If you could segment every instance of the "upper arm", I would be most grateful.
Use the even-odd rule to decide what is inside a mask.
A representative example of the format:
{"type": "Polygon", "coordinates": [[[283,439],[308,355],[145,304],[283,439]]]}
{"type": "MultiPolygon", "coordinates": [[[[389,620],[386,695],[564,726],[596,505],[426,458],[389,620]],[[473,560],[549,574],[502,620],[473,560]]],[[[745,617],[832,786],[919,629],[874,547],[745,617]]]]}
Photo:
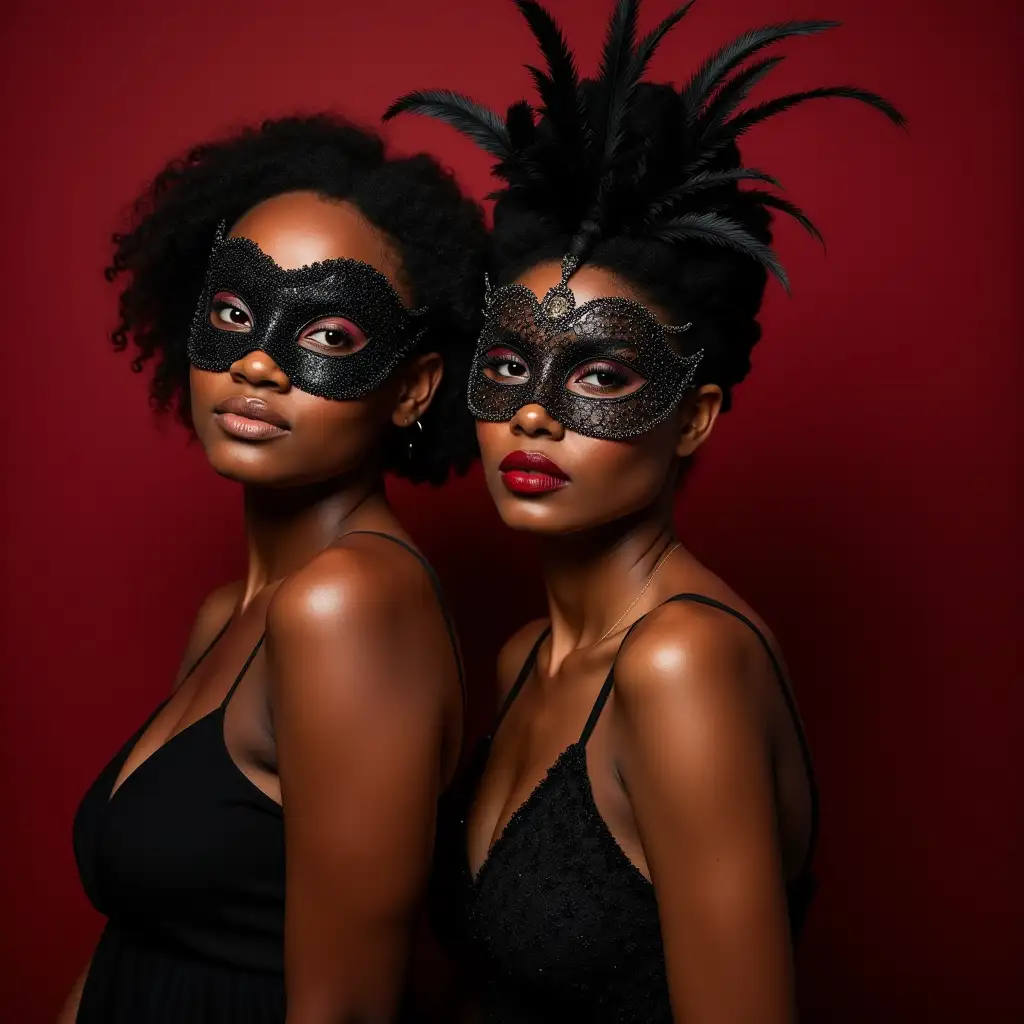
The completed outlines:
{"type": "Polygon", "coordinates": [[[285,824],[286,858],[285,949],[290,1021],[329,1021],[351,1012],[368,1021],[390,1020],[396,1006],[408,952],[407,945],[429,863],[440,778],[446,684],[454,666],[450,644],[424,606],[437,601],[421,569],[402,565],[393,573],[389,558],[357,550],[332,550],[278,588],[267,614],[267,654],[271,680],[271,702],[285,824]]]}
{"type": "Polygon", "coordinates": [[[763,711],[756,696],[757,675],[765,670],[760,655],[737,629],[701,609],[686,608],[659,618],[624,651],[616,670],[616,725],[621,774],[634,812],[658,902],[672,1004],[677,1019],[702,1024],[756,1020],[768,1024],[792,1021],[794,1013],[790,941],[774,794],[771,749],[763,711]]]}
{"type": "Polygon", "coordinates": [[[175,678],[174,689],[178,688],[231,617],[243,589],[243,583],[236,581],[217,588],[208,595],[199,608],[187,641],[184,654],[175,678]]]}
{"type": "Polygon", "coordinates": [[[503,703],[520,672],[534,645],[548,625],[548,619],[535,619],[520,628],[502,647],[497,658],[497,677],[499,706],[503,703]]]}

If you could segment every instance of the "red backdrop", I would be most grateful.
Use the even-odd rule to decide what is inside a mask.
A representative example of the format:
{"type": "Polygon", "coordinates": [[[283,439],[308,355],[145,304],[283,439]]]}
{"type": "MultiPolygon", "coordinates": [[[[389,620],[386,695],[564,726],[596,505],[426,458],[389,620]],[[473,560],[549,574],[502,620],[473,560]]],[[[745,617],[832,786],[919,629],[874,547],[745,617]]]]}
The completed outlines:
{"type": "MultiPolygon", "coordinates": [[[[789,114],[748,144],[751,161],[777,174],[826,231],[828,256],[786,223],[777,232],[796,287],[790,300],[772,286],[754,368],[688,488],[678,516],[685,541],[762,610],[786,646],[817,760],[823,800],[820,895],[799,960],[804,1016],[810,1023],[1024,1020],[1019,962],[1023,711],[1015,635],[1020,313],[1019,0],[944,5],[928,0],[704,0],[662,49],[655,74],[678,81],[707,49],[746,26],[797,16],[839,17],[844,30],[795,45],[773,84],[786,89],[839,80],[871,86],[898,102],[913,122],[909,139],[866,110],[834,103],[789,114]]],[[[193,612],[206,590],[242,569],[240,499],[173,424],[153,424],[141,381],[106,344],[115,302],[100,273],[124,205],[168,157],[202,138],[272,114],[335,107],[372,123],[390,99],[412,87],[450,84],[500,106],[525,93],[531,42],[512,5],[495,0],[379,0],[375,3],[184,0],[162,5],[112,0],[87,8],[56,0],[14,0],[0,46],[3,110],[5,490],[2,573],[0,1019],[17,1022],[49,1021],[94,941],[100,922],[80,892],[69,833],[76,802],[99,768],[167,689],[193,612]]],[[[488,584],[487,556],[507,542],[476,474],[438,492],[398,486],[395,501],[448,584],[465,642],[479,723],[490,695],[492,657],[502,637],[542,606],[535,563],[525,558],[513,589],[488,584]]],[[[401,148],[430,146],[481,196],[489,189],[485,158],[442,127],[410,119],[390,132],[401,148]]],[[[584,68],[594,68],[609,0],[550,0],[577,43],[584,68]]],[[[668,13],[671,0],[646,0],[645,25],[668,13]]]]}

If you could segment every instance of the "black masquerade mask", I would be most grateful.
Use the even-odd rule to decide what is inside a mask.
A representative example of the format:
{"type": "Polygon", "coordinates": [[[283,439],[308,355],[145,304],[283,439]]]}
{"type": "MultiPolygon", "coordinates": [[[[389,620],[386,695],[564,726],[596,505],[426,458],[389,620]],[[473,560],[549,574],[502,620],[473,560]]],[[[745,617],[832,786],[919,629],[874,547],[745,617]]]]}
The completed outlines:
{"type": "Polygon", "coordinates": [[[702,351],[686,357],[676,352],[669,339],[690,329],[689,323],[679,327],[662,325],[644,305],[619,297],[597,298],[578,307],[567,281],[579,263],[569,255],[562,262],[562,280],[539,303],[530,289],[516,283],[488,292],[486,321],[475,355],[469,387],[469,408],[477,419],[493,422],[509,421],[524,405],[537,403],[566,428],[589,437],[621,441],[646,432],[668,416],[691,385],[702,351]]]}
{"type": "Polygon", "coordinates": [[[189,361],[199,369],[223,373],[248,353],[259,350],[268,354],[298,389],[322,398],[352,400],[374,391],[420,339],[425,328],[419,324],[426,309],[408,311],[387,279],[370,265],[350,259],[331,259],[293,270],[283,270],[249,238],[225,238],[223,223],[215,236],[204,290],[195,313],[188,345],[189,361]]]}

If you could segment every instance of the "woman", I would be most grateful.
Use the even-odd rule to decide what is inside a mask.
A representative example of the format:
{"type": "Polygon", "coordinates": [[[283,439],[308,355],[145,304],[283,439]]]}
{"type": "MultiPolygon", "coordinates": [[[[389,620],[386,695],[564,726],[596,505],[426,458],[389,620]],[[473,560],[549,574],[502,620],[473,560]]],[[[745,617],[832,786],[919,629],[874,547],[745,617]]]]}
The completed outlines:
{"type": "Polygon", "coordinates": [[[126,276],[115,347],[137,344],[136,369],[156,357],[151,396],[160,409],[175,405],[218,473],[242,485],[249,556],[246,578],[212,592],[199,611],[173,692],[103,771],[80,805],[75,824],[75,852],[86,893],[110,921],[61,1019],[82,1022],[286,1021],[290,1024],[396,1019],[411,936],[432,849],[436,803],[457,762],[462,728],[461,670],[454,635],[435,577],[388,507],[382,484],[384,471],[438,483],[474,457],[472,426],[461,396],[482,300],[484,230],[480,211],[430,157],[389,157],[378,137],[329,116],[280,120],[197,149],[165,169],[136,204],[134,224],[117,243],[110,279],[126,276]]]}
{"type": "Polygon", "coordinates": [[[808,98],[839,96],[865,101],[901,124],[900,115],[880,97],[852,88],[816,90],[739,110],[746,93],[780,58],[752,59],[771,43],[832,27],[819,21],[779,25],[746,34],[708,59],[682,90],[639,82],[656,43],[689,10],[689,3],[636,44],[637,0],[620,0],[613,16],[597,81],[579,83],[571,53],[549,15],[535,3],[517,0],[543,50],[548,67],[535,73],[544,113],[538,123],[527,103],[514,104],[504,120],[462,96],[439,91],[411,94],[391,107],[441,117],[481,142],[499,160],[494,242],[497,277],[468,386],[488,486],[506,524],[539,537],[549,604],[549,619],[525,626],[508,641],[497,662],[503,707],[468,806],[450,829],[448,860],[457,870],[438,885],[484,981],[484,1020],[493,1024],[552,1022],[785,1022],[794,1017],[790,943],[806,909],[818,809],[811,765],[776,643],[757,614],[675,540],[672,513],[676,484],[747,371],[768,271],[786,280],[771,247],[769,208],[780,208],[814,229],[799,210],[768,191],[739,189],[740,181],[773,182],[766,173],[743,167],[735,139],[745,129],[808,98]]]}

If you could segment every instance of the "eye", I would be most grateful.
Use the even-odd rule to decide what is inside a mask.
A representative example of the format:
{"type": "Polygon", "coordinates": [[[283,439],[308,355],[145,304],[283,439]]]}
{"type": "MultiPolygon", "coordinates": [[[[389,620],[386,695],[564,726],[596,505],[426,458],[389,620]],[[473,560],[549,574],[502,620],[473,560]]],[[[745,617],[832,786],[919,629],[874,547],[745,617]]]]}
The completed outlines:
{"type": "Polygon", "coordinates": [[[341,356],[353,354],[365,346],[368,340],[363,331],[350,320],[340,317],[327,317],[316,321],[303,329],[299,336],[298,343],[306,349],[334,356],[341,356]]]}
{"type": "Polygon", "coordinates": [[[221,291],[214,294],[211,301],[209,318],[212,325],[221,330],[239,332],[249,332],[253,326],[253,318],[248,308],[242,299],[230,292],[221,291]]]}
{"type": "Polygon", "coordinates": [[[577,393],[595,397],[618,397],[630,394],[640,389],[646,382],[645,378],[633,370],[619,363],[611,361],[589,362],[576,368],[570,375],[566,386],[577,393]]]}
{"type": "Polygon", "coordinates": [[[514,385],[525,383],[529,378],[529,369],[523,357],[510,348],[504,347],[496,347],[486,351],[481,358],[484,375],[497,383],[514,385]]]}

